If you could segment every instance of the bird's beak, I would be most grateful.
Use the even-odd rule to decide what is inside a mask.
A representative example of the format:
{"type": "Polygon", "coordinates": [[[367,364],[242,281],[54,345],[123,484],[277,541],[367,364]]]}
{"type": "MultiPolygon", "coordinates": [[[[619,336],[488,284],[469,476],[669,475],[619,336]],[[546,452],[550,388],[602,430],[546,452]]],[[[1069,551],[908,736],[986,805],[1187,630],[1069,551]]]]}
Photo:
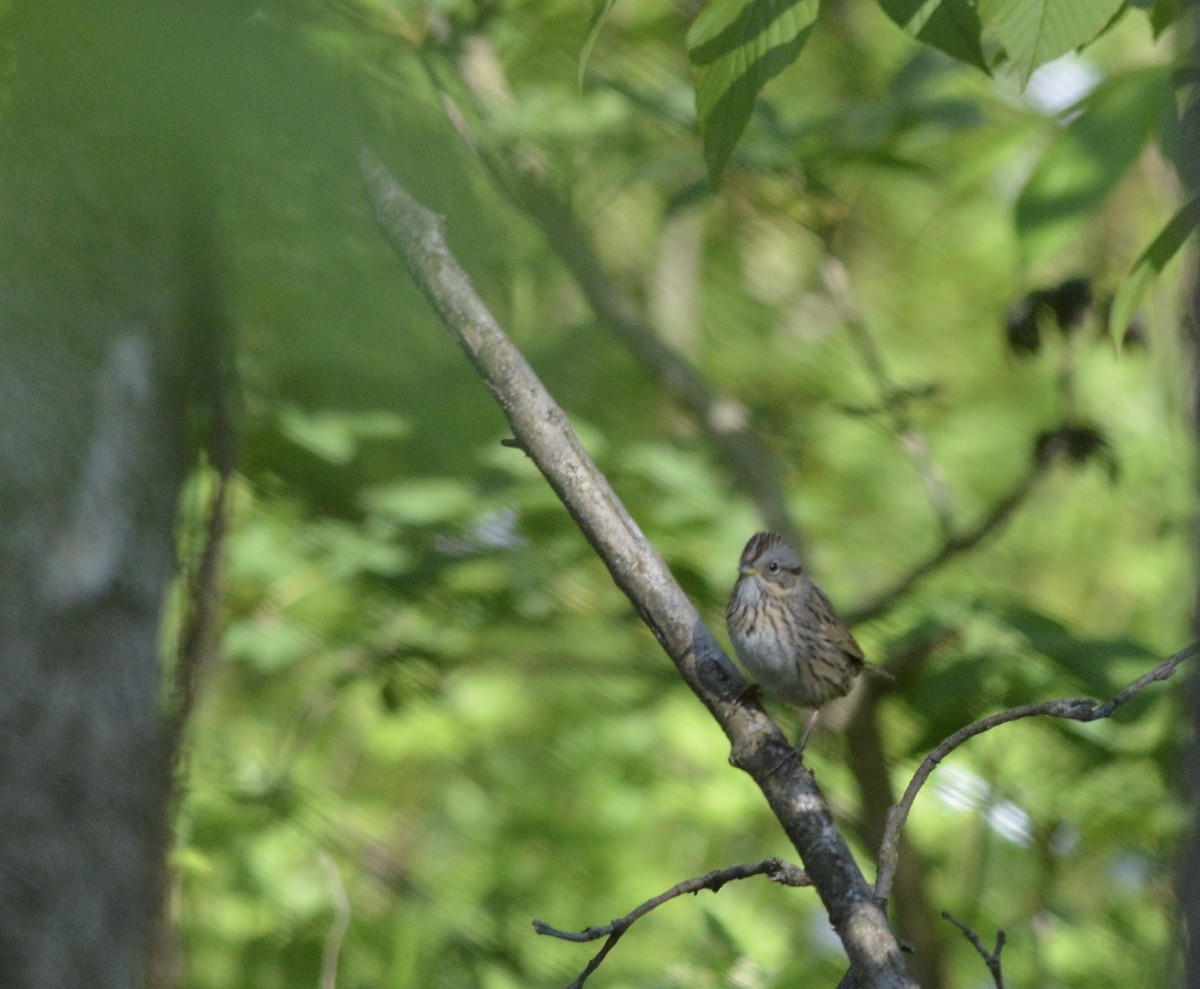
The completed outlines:
{"type": "Polygon", "coordinates": [[[746,576],[756,575],[758,572],[756,567],[748,563],[739,564],[739,575],[746,576]]]}

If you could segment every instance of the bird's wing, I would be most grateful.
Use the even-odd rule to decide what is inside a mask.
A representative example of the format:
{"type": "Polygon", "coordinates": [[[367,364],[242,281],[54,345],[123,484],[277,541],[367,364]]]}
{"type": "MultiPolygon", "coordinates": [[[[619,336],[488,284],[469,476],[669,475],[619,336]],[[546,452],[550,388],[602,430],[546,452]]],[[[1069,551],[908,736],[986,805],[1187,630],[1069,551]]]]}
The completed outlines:
{"type": "Polygon", "coordinates": [[[866,661],[861,648],[853,636],[838,619],[828,598],[820,588],[812,584],[812,605],[817,618],[819,632],[836,648],[841,651],[856,669],[861,669],[866,661]]]}

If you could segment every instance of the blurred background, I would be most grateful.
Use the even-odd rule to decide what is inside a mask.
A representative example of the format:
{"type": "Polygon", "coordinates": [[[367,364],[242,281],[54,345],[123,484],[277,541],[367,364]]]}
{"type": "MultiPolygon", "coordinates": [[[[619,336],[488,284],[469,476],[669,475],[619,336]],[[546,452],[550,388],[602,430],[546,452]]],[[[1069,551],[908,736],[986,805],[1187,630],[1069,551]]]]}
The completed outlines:
{"type": "MultiPolygon", "coordinates": [[[[1099,41],[1024,78],[1015,67],[988,76],[912,39],[870,3],[828,2],[798,61],[767,86],[715,190],[697,131],[686,35],[699,3],[588,5],[557,0],[500,3],[268,0],[214,5],[220,72],[207,75],[220,230],[242,398],[240,466],[233,481],[218,645],[187,733],[177,814],[177,984],[200,989],[245,985],[478,989],[567,985],[595,950],[534,936],[533,917],[570,930],[604,923],[685,878],[791,850],[751,780],[727,766],[727,746],[528,460],[508,447],[502,414],[374,227],[356,162],[367,145],[447,224],[449,242],[489,305],[570,416],[584,443],[718,635],[744,540],[768,524],[802,537],[805,558],[872,660],[894,670],[895,686],[830,710],[806,755],[870,878],[881,815],[932,746],[958,727],[1004,707],[1060,696],[1107,696],[1191,640],[1193,479],[1181,262],[1171,262],[1113,334],[1105,316],[1111,297],[1182,200],[1171,127],[1172,5],[1124,9],[1099,41]],[[666,345],[708,390],[700,401],[672,388],[646,339],[666,345]],[[626,296],[641,320],[623,331],[593,306],[607,292],[626,296]]],[[[1175,681],[1153,687],[1107,722],[1016,722],[968,742],[937,771],[914,807],[895,902],[924,987],[990,985],[981,958],[939,912],[946,909],[990,940],[1003,928],[1009,984],[1046,987],[1164,985],[1179,975],[1183,948],[1171,878],[1189,810],[1179,791],[1183,691],[1175,681]]],[[[637,924],[590,981],[599,987],[834,985],[844,958],[815,894],[754,879],[668,905],[637,924]]],[[[182,556],[200,557],[213,474],[197,472],[183,507],[182,556]]],[[[800,717],[774,707],[791,734],[800,717]]]]}

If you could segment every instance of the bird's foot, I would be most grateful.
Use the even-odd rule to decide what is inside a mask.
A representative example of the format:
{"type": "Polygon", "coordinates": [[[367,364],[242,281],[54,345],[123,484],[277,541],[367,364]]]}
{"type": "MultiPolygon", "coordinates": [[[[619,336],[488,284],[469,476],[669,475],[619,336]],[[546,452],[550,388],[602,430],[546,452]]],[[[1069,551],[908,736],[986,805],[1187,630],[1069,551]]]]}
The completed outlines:
{"type": "Polygon", "coordinates": [[[757,702],[761,701],[763,694],[761,686],[756,683],[749,683],[743,687],[741,691],[734,697],[733,702],[734,706],[740,706],[748,702],[757,702]]]}

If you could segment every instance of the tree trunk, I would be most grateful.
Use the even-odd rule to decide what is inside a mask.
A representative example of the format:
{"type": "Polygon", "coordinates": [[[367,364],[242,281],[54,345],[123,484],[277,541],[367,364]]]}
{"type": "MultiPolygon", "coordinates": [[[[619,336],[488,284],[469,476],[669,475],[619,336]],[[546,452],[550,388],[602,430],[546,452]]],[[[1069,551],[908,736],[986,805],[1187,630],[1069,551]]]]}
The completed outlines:
{"type": "Polygon", "coordinates": [[[162,851],[169,762],[160,712],[159,617],[172,566],[176,504],[187,461],[187,408],[212,363],[202,356],[213,340],[203,332],[212,307],[207,244],[195,219],[194,184],[181,178],[187,152],[171,122],[179,107],[155,66],[172,60],[172,52],[155,52],[154,3],[96,4],[27,0],[16,5],[13,72],[0,155],[0,616],[0,969],[6,989],[125,989],[140,984],[156,863],[162,851]]]}

